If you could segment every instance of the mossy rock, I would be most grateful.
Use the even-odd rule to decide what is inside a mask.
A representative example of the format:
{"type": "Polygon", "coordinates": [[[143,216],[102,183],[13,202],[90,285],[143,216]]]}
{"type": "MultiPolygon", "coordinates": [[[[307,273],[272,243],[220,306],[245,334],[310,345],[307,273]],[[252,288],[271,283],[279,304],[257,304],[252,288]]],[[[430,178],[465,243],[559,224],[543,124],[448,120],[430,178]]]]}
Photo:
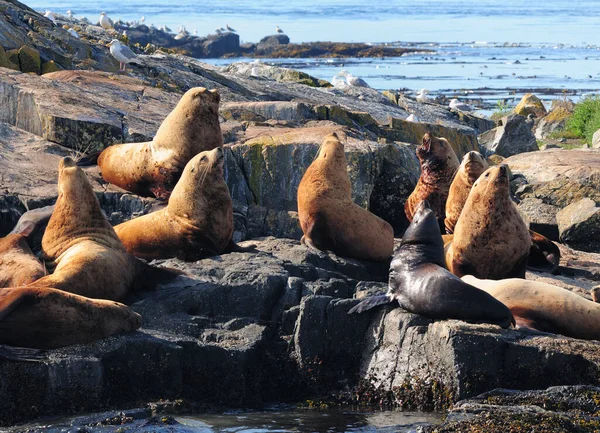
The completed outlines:
{"type": "Polygon", "coordinates": [[[573,114],[567,108],[560,106],[553,110],[546,116],[543,118],[549,123],[557,123],[566,121],[573,114]]]}
{"type": "Polygon", "coordinates": [[[384,96],[391,102],[397,105],[399,100],[399,96],[397,93],[387,90],[386,90],[382,92],[383,96],[384,96]]]}
{"type": "Polygon", "coordinates": [[[47,62],[43,62],[42,65],[41,71],[42,75],[45,74],[59,71],[60,69],[56,63],[55,64],[54,60],[51,60],[47,62]]]}
{"type": "Polygon", "coordinates": [[[7,51],[6,54],[10,62],[16,65],[18,70],[20,70],[19,54],[19,50],[17,49],[14,49],[7,51]]]}
{"type": "Polygon", "coordinates": [[[2,67],[15,70],[19,70],[19,69],[18,65],[12,62],[2,46],[0,46],[0,67],[2,67]]]}
{"type": "Polygon", "coordinates": [[[40,55],[38,51],[30,47],[26,46],[23,46],[19,49],[18,54],[20,70],[25,73],[34,72],[32,73],[41,74],[41,60],[40,55]]]}
{"type": "Polygon", "coordinates": [[[514,112],[522,116],[526,117],[530,114],[534,114],[537,118],[541,118],[547,115],[547,111],[544,105],[540,99],[536,96],[530,93],[526,93],[523,97],[519,104],[515,107],[514,112]]]}
{"type": "Polygon", "coordinates": [[[502,163],[505,159],[503,156],[496,154],[491,154],[487,159],[489,165],[498,165],[502,163]]]}

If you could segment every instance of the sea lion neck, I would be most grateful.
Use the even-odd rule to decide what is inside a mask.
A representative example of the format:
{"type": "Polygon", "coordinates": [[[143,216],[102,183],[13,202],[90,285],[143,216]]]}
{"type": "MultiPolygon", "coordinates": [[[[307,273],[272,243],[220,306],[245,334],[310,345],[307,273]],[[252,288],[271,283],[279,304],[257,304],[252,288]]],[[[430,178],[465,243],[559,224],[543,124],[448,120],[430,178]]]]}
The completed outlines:
{"type": "Polygon", "coordinates": [[[444,247],[439,225],[433,211],[428,208],[425,212],[419,211],[415,216],[412,223],[406,231],[401,242],[400,251],[405,259],[412,264],[416,264],[425,262],[437,264],[441,266],[445,266],[444,251],[444,247]]]}

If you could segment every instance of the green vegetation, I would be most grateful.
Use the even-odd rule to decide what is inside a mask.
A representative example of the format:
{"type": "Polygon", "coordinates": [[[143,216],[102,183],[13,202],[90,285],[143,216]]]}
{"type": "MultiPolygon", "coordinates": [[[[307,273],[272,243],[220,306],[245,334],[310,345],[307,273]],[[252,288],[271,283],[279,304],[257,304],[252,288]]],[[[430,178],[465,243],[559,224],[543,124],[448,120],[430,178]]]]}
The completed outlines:
{"type": "Polygon", "coordinates": [[[600,95],[596,95],[592,96],[588,96],[578,103],[575,106],[573,114],[568,120],[562,136],[566,138],[583,138],[589,144],[591,144],[593,135],[600,127],[600,95]]]}
{"type": "Polygon", "coordinates": [[[498,100],[496,104],[496,107],[491,116],[492,120],[496,121],[509,114],[512,112],[513,108],[509,106],[507,102],[502,100],[498,100]]]}

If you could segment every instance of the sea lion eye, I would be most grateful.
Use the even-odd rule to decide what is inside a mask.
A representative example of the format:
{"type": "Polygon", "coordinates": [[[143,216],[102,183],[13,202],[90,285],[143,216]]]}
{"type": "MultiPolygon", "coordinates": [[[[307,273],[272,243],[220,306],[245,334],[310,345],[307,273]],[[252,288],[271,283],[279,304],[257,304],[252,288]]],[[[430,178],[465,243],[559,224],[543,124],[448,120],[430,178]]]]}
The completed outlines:
{"type": "Polygon", "coordinates": [[[485,178],[489,177],[489,173],[486,173],[485,177],[487,177],[485,178]]]}
{"type": "Polygon", "coordinates": [[[201,159],[201,161],[207,161],[207,156],[203,156],[201,159]]]}

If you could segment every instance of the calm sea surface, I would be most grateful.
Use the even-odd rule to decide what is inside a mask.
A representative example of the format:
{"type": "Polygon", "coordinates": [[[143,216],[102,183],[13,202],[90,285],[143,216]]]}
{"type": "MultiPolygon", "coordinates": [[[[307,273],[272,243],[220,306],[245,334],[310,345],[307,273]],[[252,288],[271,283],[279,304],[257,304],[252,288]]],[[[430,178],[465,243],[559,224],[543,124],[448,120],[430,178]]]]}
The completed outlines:
{"type": "MultiPolygon", "coordinates": [[[[32,8],[63,13],[70,8],[77,16],[85,16],[95,22],[101,11],[106,11],[113,19],[138,20],[144,15],[146,24],[166,25],[175,31],[182,25],[203,35],[213,32],[215,28],[228,24],[239,32],[242,41],[256,42],[266,35],[273,33],[278,24],[294,42],[327,41],[383,43],[434,50],[434,55],[417,54],[393,59],[344,59],[340,60],[312,59],[281,59],[264,61],[302,70],[320,78],[329,80],[343,68],[363,78],[374,88],[413,91],[425,88],[437,94],[468,100],[488,109],[501,99],[511,104],[527,91],[533,90],[547,100],[560,97],[563,89],[574,99],[600,91],[600,1],[552,0],[537,2],[526,0],[420,0],[406,1],[322,0],[318,2],[258,0],[207,0],[200,2],[189,0],[141,0],[113,1],[37,0],[26,2],[32,8]]],[[[208,60],[216,64],[226,64],[240,59],[208,60]]]]}

